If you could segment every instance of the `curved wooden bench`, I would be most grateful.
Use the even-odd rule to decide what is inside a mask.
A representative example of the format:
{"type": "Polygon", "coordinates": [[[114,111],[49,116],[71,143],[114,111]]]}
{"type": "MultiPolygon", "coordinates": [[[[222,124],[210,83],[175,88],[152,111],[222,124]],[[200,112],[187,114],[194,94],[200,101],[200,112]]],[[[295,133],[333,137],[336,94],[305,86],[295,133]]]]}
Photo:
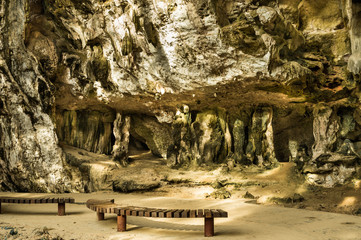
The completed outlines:
{"type": "Polygon", "coordinates": [[[103,200],[89,199],[86,204],[88,208],[96,212],[98,220],[104,220],[104,213],[112,213],[117,214],[117,231],[120,232],[126,231],[126,217],[129,216],[145,217],[168,218],[205,218],[204,231],[204,237],[210,237],[214,236],[214,218],[228,218],[228,213],[220,209],[200,209],[196,210],[184,209],[167,209],[149,208],[130,206],[121,206],[114,203],[114,200],[103,200]]]}
{"type": "Polygon", "coordinates": [[[65,214],[65,203],[74,203],[74,198],[32,198],[12,197],[0,197],[0,215],[1,213],[1,203],[5,203],[22,204],[39,204],[54,203],[58,203],[58,215],[60,216],[64,216],[65,214]]]}

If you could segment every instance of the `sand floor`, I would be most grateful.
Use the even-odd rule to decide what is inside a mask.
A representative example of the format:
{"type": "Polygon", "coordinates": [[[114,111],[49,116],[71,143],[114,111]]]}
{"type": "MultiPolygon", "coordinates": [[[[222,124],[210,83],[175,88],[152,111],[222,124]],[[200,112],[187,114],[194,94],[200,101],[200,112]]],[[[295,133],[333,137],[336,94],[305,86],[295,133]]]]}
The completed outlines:
{"type": "MultiPolygon", "coordinates": [[[[229,217],[225,219],[215,219],[215,239],[257,239],[261,240],[272,239],[282,240],[299,239],[335,240],[340,239],[361,239],[361,217],[349,215],[272,206],[265,206],[245,203],[245,200],[237,199],[216,200],[212,199],[190,199],[152,196],[141,194],[123,194],[99,192],[87,194],[62,194],[57,196],[75,197],[76,204],[66,204],[67,216],[57,216],[57,204],[49,204],[30,205],[24,204],[2,204],[3,214],[0,215],[0,239],[130,239],[203,239],[203,219],[161,219],[137,217],[128,217],[128,232],[116,233],[116,219],[114,214],[106,214],[105,221],[97,221],[95,213],[84,206],[86,200],[91,198],[100,199],[114,198],[116,203],[127,205],[166,208],[185,208],[189,209],[208,208],[220,208],[229,212],[229,217]],[[14,235],[8,234],[13,230],[19,232],[14,235]]],[[[0,193],[0,196],[21,196],[25,197],[46,196],[54,196],[54,194],[0,193]]]]}

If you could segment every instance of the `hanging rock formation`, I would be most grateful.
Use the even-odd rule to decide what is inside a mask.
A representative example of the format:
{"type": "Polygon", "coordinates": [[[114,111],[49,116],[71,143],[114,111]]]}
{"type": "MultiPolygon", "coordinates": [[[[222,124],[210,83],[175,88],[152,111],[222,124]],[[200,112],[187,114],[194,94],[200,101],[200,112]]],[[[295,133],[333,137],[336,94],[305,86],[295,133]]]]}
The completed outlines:
{"type": "Polygon", "coordinates": [[[75,147],[94,153],[108,155],[116,163],[126,164],[132,139],[146,145],[154,155],[167,159],[168,165],[195,167],[206,165],[229,164],[256,165],[270,169],[281,161],[295,161],[299,169],[311,184],[329,187],[360,177],[361,130],[360,81],[360,31],[359,23],[361,4],[355,0],[316,1],[312,0],[281,0],[275,1],[253,0],[137,0],[80,1],[70,0],[5,0],[0,2],[0,166],[0,189],[19,191],[91,191],[102,188],[89,174],[95,169],[82,166],[68,150],[75,147]]]}

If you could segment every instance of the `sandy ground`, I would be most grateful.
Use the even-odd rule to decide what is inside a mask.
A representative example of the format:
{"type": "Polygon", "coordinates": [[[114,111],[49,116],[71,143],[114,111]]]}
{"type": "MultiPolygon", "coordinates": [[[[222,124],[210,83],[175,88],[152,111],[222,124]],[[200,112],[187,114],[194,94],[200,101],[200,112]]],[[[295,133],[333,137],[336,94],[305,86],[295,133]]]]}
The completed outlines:
{"type": "MultiPolygon", "coordinates": [[[[161,219],[137,217],[128,217],[128,232],[116,233],[116,219],[114,214],[106,214],[106,221],[97,221],[95,213],[87,208],[84,204],[88,198],[105,199],[114,198],[116,203],[127,205],[166,208],[220,208],[229,212],[229,218],[223,219],[215,219],[215,239],[257,239],[261,240],[272,239],[280,240],[285,239],[304,239],[334,240],[338,239],[351,240],[361,239],[361,217],[349,215],[274,206],[266,206],[246,203],[241,199],[227,199],[223,200],[205,199],[191,199],[167,197],[148,196],[143,194],[120,194],[101,192],[86,194],[62,194],[57,196],[75,197],[76,203],[66,205],[67,216],[56,216],[57,204],[49,204],[30,205],[24,204],[2,204],[3,214],[0,215],[0,239],[203,239],[203,219],[161,219]],[[14,236],[9,234],[18,231],[14,236]]],[[[0,193],[1,196],[21,196],[25,197],[46,196],[55,196],[50,194],[0,193]]]]}

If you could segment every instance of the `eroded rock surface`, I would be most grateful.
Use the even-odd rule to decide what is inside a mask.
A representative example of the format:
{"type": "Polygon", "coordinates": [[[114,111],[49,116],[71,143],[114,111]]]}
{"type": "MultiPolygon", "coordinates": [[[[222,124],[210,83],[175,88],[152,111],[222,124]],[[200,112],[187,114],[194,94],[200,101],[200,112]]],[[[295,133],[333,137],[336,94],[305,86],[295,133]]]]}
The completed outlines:
{"type": "Polygon", "coordinates": [[[360,86],[360,29],[358,25],[361,6],[357,0],[314,1],[310,0],[274,1],[250,0],[193,0],[189,1],[175,0],[111,0],[107,1],[43,0],[15,1],[5,0],[0,3],[1,16],[0,67],[0,190],[40,191],[93,191],[101,188],[94,178],[83,175],[89,170],[79,171],[58,146],[59,140],[66,144],[98,154],[105,154],[123,166],[127,165],[129,150],[134,144],[149,150],[155,155],[166,159],[169,166],[195,167],[220,164],[232,168],[234,164],[255,165],[272,169],[280,161],[295,161],[310,183],[330,187],[360,176],[361,129],[360,86]]]}

